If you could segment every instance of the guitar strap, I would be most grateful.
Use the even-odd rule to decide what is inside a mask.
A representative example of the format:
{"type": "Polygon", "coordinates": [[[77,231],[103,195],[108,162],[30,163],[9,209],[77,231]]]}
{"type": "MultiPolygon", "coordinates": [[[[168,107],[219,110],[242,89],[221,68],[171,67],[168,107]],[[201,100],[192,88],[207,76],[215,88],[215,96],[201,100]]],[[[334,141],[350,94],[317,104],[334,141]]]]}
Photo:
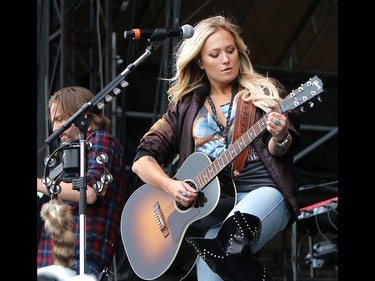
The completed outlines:
{"type": "MultiPolygon", "coordinates": [[[[239,97],[236,112],[236,116],[234,125],[234,129],[232,143],[233,143],[255,123],[256,112],[256,108],[251,101],[245,101],[239,97]]],[[[238,176],[245,163],[250,147],[248,146],[234,159],[232,167],[232,176],[238,176]]]]}

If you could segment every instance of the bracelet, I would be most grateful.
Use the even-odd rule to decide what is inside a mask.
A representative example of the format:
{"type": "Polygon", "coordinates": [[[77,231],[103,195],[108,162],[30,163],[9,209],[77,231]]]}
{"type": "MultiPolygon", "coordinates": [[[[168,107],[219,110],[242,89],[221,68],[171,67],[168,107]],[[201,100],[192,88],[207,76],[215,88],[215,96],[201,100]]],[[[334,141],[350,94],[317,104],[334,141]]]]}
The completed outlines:
{"type": "Polygon", "coordinates": [[[287,145],[290,140],[291,136],[289,132],[288,133],[286,136],[281,142],[277,141],[275,137],[272,137],[273,140],[277,146],[283,148],[287,145]]]}

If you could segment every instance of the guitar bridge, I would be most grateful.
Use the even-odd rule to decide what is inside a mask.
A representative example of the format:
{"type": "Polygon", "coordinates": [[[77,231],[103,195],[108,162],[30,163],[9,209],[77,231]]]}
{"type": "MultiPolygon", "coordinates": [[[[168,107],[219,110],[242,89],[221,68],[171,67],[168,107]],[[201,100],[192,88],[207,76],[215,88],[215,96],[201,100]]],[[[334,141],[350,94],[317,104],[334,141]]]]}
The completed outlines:
{"type": "Polygon", "coordinates": [[[167,227],[166,226],[163,214],[162,214],[159,203],[157,202],[153,205],[154,213],[155,218],[160,230],[162,233],[164,237],[164,238],[168,236],[169,235],[169,231],[167,227]]]}

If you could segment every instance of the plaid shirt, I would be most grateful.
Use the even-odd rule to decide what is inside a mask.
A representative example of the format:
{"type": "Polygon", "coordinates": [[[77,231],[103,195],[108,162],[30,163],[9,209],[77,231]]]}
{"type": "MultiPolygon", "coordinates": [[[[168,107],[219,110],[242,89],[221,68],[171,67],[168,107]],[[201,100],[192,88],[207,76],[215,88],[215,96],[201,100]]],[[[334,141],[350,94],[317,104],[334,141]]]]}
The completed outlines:
{"type": "MultiPolygon", "coordinates": [[[[120,220],[125,200],[126,191],[124,184],[125,173],[124,150],[120,142],[108,132],[104,131],[95,131],[94,134],[90,133],[87,134],[87,140],[92,144],[92,148],[99,153],[104,153],[108,156],[108,160],[106,164],[109,172],[112,176],[113,180],[107,188],[104,196],[99,196],[94,204],[87,204],[86,213],[86,259],[95,260],[102,269],[106,264],[110,264],[114,251],[114,247],[119,236],[120,232],[120,220]]],[[[41,233],[37,256],[37,268],[53,264],[53,245],[49,233],[45,230],[43,225],[41,233]]],[[[99,180],[104,171],[103,164],[96,163],[96,153],[90,148],[87,155],[87,184],[91,186],[94,182],[99,180]]],[[[74,254],[74,263],[79,262],[80,258],[80,224],[79,203],[64,201],[71,207],[75,223],[75,232],[76,238],[74,254]]],[[[66,174],[64,170],[61,175],[66,174]]]]}

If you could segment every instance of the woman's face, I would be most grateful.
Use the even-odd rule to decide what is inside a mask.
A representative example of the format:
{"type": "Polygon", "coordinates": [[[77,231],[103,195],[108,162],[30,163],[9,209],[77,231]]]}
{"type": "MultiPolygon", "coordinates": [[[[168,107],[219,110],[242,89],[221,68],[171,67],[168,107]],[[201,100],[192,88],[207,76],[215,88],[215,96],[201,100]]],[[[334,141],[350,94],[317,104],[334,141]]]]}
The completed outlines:
{"type": "Polygon", "coordinates": [[[239,69],[238,51],[235,45],[234,40],[230,32],[220,29],[219,30],[210,35],[206,40],[203,46],[200,54],[201,56],[201,62],[200,67],[205,70],[207,76],[211,84],[215,84],[219,86],[224,86],[229,84],[237,77],[239,69]]]}

